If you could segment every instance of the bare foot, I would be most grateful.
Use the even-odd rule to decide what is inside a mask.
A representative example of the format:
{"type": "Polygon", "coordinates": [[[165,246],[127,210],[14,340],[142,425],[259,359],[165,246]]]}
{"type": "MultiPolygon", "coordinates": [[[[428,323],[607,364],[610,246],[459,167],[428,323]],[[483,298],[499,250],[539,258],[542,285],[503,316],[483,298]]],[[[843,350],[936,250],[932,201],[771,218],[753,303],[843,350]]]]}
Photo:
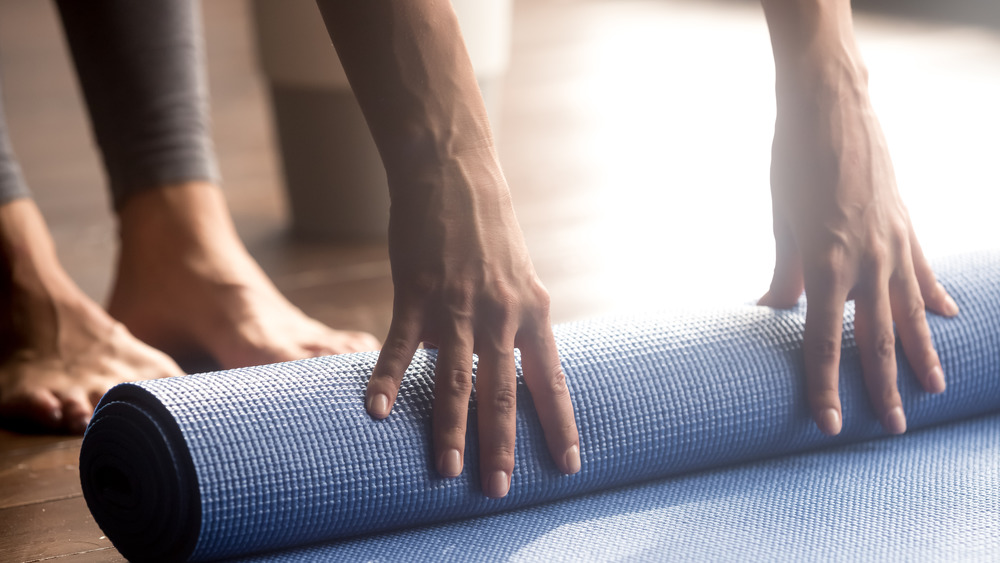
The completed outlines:
{"type": "Polygon", "coordinates": [[[238,238],[220,190],[212,184],[197,182],[145,191],[132,197],[120,211],[122,245],[117,278],[108,311],[144,341],[177,357],[203,351],[214,358],[224,369],[318,356],[378,349],[378,339],[364,332],[336,331],[306,316],[281,295],[238,238]]]}
{"type": "Polygon", "coordinates": [[[116,322],[74,284],[59,264],[50,235],[34,202],[23,198],[0,206],[0,251],[5,302],[0,309],[4,328],[3,353],[0,357],[0,416],[20,422],[36,423],[48,429],[82,433],[100,397],[112,386],[121,382],[156,378],[184,374],[169,357],[134,338],[123,325],[116,322]]]}

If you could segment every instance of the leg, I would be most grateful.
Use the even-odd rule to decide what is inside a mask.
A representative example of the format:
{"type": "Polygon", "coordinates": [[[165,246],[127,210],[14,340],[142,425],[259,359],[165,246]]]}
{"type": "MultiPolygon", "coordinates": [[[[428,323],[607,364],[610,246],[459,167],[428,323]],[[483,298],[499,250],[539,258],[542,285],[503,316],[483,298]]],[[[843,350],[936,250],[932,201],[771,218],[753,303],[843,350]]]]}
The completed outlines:
{"type": "Polygon", "coordinates": [[[6,131],[6,123],[2,108],[2,97],[0,97],[0,206],[15,200],[27,197],[30,195],[25,182],[21,174],[20,168],[14,156],[6,131]]]}
{"type": "Polygon", "coordinates": [[[198,5],[190,0],[101,0],[84,3],[62,0],[58,4],[109,175],[119,219],[122,243],[117,279],[108,310],[146,342],[177,355],[206,352],[226,368],[377,348],[378,342],[369,334],[331,330],[306,316],[279,293],[239,240],[222,196],[209,132],[198,5]]]}
{"type": "Polygon", "coordinates": [[[0,417],[23,423],[34,423],[53,430],[83,431],[98,400],[112,385],[124,381],[179,375],[181,371],[167,356],[135,339],[123,326],[113,320],[75,285],[59,264],[51,238],[40,213],[30,197],[7,140],[3,115],[0,110],[0,299],[0,417]]]}

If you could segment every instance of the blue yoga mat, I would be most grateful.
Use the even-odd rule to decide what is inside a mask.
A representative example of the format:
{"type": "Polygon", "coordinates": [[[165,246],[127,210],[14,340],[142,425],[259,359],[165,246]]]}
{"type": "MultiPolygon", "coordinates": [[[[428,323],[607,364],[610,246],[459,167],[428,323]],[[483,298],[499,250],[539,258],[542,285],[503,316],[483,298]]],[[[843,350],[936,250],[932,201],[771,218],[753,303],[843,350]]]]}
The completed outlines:
{"type": "MultiPolygon", "coordinates": [[[[978,462],[970,461],[964,470],[985,472],[984,483],[998,484],[996,417],[956,426],[958,436],[919,430],[1000,410],[1000,254],[981,254],[938,262],[936,273],[963,310],[957,319],[928,316],[949,388],[941,396],[923,393],[899,350],[899,383],[911,435],[845,448],[837,446],[885,437],[866,396],[853,336],[853,311],[846,311],[841,371],[844,430],[837,438],[824,437],[812,424],[805,401],[801,351],[805,306],[786,311],[747,306],[588,321],[557,326],[557,342],[574,400],[581,437],[582,472],[563,477],[550,460],[526,387],[519,382],[516,464],[510,494],[502,500],[487,500],[479,489],[474,408],[471,414],[465,472],[459,479],[439,479],[431,463],[430,422],[434,352],[421,350],[411,364],[392,415],[385,421],[371,420],[363,410],[364,387],[377,355],[356,354],[116,386],[103,398],[84,439],[80,466],[84,495],[97,522],[126,558],[211,560],[326,541],[325,546],[281,554],[277,558],[370,558],[382,548],[387,558],[514,558],[519,554],[553,555],[551,530],[607,540],[589,543],[613,555],[607,542],[619,535],[626,558],[668,545],[662,538],[643,542],[607,530],[636,528],[635,522],[681,522],[708,535],[686,542],[702,549],[667,553],[680,559],[735,549],[734,536],[709,519],[697,524],[676,510],[689,479],[718,479],[721,499],[737,484],[751,491],[764,480],[770,482],[770,495],[786,501],[732,505],[724,511],[733,522],[751,509],[764,512],[760,524],[779,522],[785,508],[795,517],[743,548],[771,546],[774,554],[794,554],[795,532],[826,511],[823,488],[837,487],[842,474],[865,480],[896,474],[896,482],[963,461],[932,449],[961,439],[980,445],[978,462]],[[822,451],[730,470],[718,468],[826,448],[822,451]],[[915,463],[920,453],[905,453],[906,444],[927,453],[927,467],[915,463]],[[666,480],[662,479],[708,469],[724,471],[666,480]]],[[[847,514],[861,529],[885,515],[878,498],[896,490],[870,486],[855,490],[847,514]]],[[[947,493],[942,505],[962,499],[941,479],[927,483],[925,491],[947,493]]],[[[919,510],[892,520],[912,518],[913,535],[936,521],[919,510]]],[[[965,538],[976,549],[996,549],[974,534],[965,538]]]]}
{"type": "Polygon", "coordinates": [[[492,515],[349,539],[246,558],[249,562],[356,561],[512,562],[649,561],[880,561],[1000,561],[1000,414],[921,430],[899,437],[880,439],[658,480],[492,515]]]}

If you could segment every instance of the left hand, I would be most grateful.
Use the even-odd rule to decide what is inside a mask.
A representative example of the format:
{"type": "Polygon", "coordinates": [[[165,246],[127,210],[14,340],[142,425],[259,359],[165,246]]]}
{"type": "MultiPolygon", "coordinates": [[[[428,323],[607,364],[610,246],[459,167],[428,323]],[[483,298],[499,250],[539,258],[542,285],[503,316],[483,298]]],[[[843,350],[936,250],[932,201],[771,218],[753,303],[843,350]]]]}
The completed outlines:
{"type": "Polygon", "coordinates": [[[579,439],[570,398],[549,319],[549,295],[537,277],[512,208],[509,191],[490,150],[486,154],[433,168],[436,172],[409,186],[394,185],[389,234],[390,255],[395,292],[391,327],[367,388],[367,409],[374,418],[387,418],[399,391],[401,381],[420,341],[438,346],[434,385],[433,436],[436,466],[443,477],[457,477],[463,470],[467,419],[472,383],[473,352],[480,356],[476,382],[480,451],[480,477],[483,491],[491,498],[501,498],[508,493],[514,465],[516,390],[515,346],[521,350],[523,374],[541,423],[552,458],[563,473],[571,474],[580,471],[579,439]]]}

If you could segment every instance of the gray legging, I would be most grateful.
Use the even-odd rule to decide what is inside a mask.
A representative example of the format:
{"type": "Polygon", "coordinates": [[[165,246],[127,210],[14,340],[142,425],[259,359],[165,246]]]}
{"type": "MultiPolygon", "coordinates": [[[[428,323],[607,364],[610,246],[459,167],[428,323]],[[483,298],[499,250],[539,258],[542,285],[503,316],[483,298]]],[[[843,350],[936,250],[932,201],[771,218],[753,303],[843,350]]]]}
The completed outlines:
{"type": "MultiPolygon", "coordinates": [[[[197,0],[59,0],[57,4],[91,118],[95,136],[103,156],[115,207],[119,208],[130,196],[140,190],[193,180],[218,181],[219,176],[210,134],[200,15],[197,0]]],[[[4,118],[0,110],[0,204],[29,194],[11,150],[4,118]]]]}

